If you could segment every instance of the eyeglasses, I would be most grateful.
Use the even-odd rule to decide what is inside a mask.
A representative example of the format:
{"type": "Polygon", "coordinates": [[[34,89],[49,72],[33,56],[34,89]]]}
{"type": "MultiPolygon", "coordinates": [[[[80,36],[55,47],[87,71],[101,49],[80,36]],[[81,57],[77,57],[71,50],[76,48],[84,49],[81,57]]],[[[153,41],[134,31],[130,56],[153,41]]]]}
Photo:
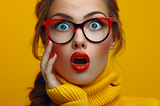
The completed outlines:
{"type": "Polygon", "coordinates": [[[96,43],[102,42],[107,38],[110,33],[112,23],[114,22],[114,18],[108,17],[97,17],[99,18],[94,18],[87,20],[80,24],[77,24],[72,22],[68,20],[62,19],[52,19],[44,21],[43,20],[43,24],[46,28],[46,30],[47,34],[51,41],[57,44],[65,44],[69,42],[74,38],[76,31],[77,28],[81,28],[84,35],[87,40],[91,42],[96,43]]]}

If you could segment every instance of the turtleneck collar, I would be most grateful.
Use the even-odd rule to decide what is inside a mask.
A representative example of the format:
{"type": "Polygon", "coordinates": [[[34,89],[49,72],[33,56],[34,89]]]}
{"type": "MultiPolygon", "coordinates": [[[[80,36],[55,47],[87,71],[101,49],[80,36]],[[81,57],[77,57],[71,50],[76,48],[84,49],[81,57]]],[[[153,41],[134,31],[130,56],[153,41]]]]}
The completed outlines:
{"type": "MultiPolygon", "coordinates": [[[[103,73],[99,75],[96,79],[91,82],[87,84],[81,85],[75,85],[78,86],[86,92],[88,98],[89,104],[97,106],[100,105],[105,105],[111,102],[120,94],[121,88],[121,83],[120,85],[121,79],[117,72],[113,71],[109,71],[107,67],[106,67],[103,72],[103,73]]],[[[63,78],[60,75],[56,74],[55,75],[59,81],[63,84],[70,83],[68,82],[63,78]]]]}

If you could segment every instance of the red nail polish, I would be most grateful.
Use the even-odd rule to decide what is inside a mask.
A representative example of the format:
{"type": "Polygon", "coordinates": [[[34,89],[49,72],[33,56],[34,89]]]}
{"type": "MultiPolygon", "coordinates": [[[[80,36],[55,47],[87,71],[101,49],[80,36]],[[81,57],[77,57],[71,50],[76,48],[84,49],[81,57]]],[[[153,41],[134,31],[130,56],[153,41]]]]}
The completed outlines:
{"type": "Polygon", "coordinates": [[[55,55],[55,52],[51,57],[52,59],[55,55]]]}
{"type": "Polygon", "coordinates": [[[50,39],[48,38],[47,46],[48,46],[50,39]]]}

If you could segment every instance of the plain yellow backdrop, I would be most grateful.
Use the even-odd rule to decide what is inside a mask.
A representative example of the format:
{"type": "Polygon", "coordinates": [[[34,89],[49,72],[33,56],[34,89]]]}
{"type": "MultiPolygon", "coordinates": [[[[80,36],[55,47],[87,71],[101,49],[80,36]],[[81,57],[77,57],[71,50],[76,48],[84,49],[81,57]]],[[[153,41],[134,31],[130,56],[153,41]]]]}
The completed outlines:
{"type": "MultiPolygon", "coordinates": [[[[118,4],[120,9],[120,18],[123,24],[123,28],[125,32],[126,40],[126,49],[124,53],[118,57],[118,62],[124,70],[115,64],[115,69],[119,71],[122,76],[123,86],[122,94],[131,96],[152,97],[160,99],[160,36],[160,1],[156,0],[118,0],[118,4]]],[[[34,33],[34,26],[36,22],[34,11],[35,5],[37,1],[35,0],[0,0],[0,106],[24,106],[29,103],[28,99],[28,95],[29,91],[26,87],[32,87],[36,74],[40,71],[39,66],[40,61],[36,60],[32,55],[30,42],[32,37],[34,33]]]]}

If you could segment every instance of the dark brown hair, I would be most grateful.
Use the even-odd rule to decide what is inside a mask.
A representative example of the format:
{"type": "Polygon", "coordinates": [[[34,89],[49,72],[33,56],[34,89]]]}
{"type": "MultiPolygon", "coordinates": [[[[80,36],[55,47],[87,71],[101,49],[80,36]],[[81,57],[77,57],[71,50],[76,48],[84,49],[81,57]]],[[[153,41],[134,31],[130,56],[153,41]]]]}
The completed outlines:
{"type": "MultiPolygon", "coordinates": [[[[42,44],[46,44],[45,39],[44,41],[45,37],[44,35],[45,29],[42,27],[41,26],[43,21],[46,20],[49,8],[53,0],[41,0],[37,2],[36,9],[35,8],[36,15],[38,20],[36,25],[35,28],[35,34],[33,38],[32,49],[33,56],[40,61],[42,56],[39,56],[38,53],[39,40],[42,39],[42,44]]],[[[114,49],[113,56],[112,54],[112,58],[113,60],[116,56],[122,49],[125,42],[122,32],[121,24],[118,13],[119,11],[116,0],[103,0],[106,5],[109,15],[109,16],[114,18],[115,20],[115,24],[114,22],[112,26],[113,34],[114,35],[118,37],[118,38],[116,46],[114,49]]],[[[30,106],[48,106],[51,101],[51,100],[46,93],[46,87],[45,82],[42,76],[41,71],[37,76],[35,82],[34,87],[30,93],[29,96],[31,102],[30,106]]]]}

